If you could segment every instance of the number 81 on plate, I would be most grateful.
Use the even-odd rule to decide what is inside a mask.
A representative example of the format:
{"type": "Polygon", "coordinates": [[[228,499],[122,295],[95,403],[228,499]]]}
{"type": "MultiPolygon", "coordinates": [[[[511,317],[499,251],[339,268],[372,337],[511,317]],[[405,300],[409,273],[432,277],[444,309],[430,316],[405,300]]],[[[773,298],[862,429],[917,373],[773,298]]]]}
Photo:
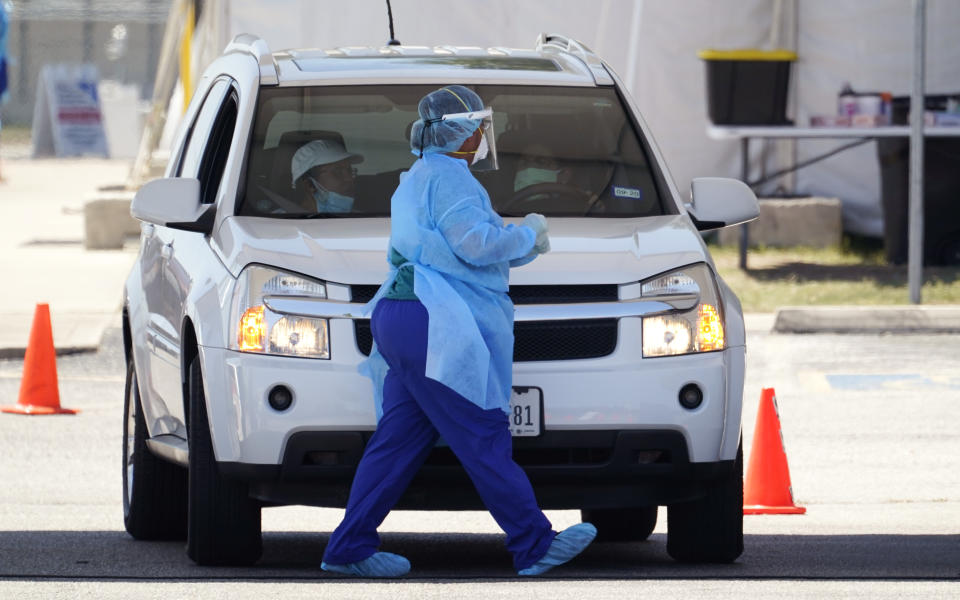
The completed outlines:
{"type": "Polygon", "coordinates": [[[513,387],[508,417],[511,434],[515,437],[532,437],[539,436],[542,432],[542,391],[538,387],[513,387]]]}

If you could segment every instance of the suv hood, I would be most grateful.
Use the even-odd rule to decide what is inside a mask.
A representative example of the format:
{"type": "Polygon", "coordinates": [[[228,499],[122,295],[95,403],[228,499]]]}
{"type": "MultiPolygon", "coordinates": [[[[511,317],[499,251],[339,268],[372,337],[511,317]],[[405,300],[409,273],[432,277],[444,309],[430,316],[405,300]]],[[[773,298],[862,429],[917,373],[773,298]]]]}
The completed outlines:
{"type": "MultiPolygon", "coordinates": [[[[699,234],[684,214],[631,219],[569,218],[549,218],[552,251],[525,266],[511,271],[511,283],[528,285],[626,283],[641,280],[674,268],[697,262],[711,262],[699,234]]],[[[327,281],[348,284],[379,284],[386,278],[389,268],[386,258],[389,236],[389,218],[291,220],[233,216],[225,218],[211,242],[234,277],[248,264],[255,263],[284,269],[327,281]]],[[[504,219],[508,222],[519,223],[521,219],[504,219]]]]}

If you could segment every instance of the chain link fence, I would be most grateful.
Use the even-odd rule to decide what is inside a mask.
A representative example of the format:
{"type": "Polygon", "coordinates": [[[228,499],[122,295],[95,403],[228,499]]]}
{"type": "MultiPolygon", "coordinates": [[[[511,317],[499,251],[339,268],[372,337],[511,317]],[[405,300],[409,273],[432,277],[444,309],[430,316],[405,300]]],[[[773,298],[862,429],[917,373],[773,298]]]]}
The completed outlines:
{"type": "Polygon", "coordinates": [[[101,78],[139,86],[141,99],[149,99],[152,94],[159,52],[171,0],[13,0],[8,45],[9,100],[2,108],[4,125],[30,126],[32,121],[38,76],[43,65],[53,63],[93,63],[98,67],[101,78]]]}

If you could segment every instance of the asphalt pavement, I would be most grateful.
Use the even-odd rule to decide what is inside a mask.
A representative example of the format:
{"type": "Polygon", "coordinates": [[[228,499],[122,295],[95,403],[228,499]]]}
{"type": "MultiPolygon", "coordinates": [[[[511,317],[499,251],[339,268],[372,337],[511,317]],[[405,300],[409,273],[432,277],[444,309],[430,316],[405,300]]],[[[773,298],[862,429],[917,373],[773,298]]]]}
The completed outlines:
{"type": "MultiPolygon", "coordinates": [[[[960,307],[920,307],[839,309],[802,307],[791,313],[746,315],[750,344],[743,413],[745,455],[749,455],[760,387],[776,387],[795,498],[809,510],[805,516],[749,516],[745,522],[747,552],[735,565],[684,566],[671,562],[665,552],[666,511],[648,543],[596,545],[574,563],[537,582],[516,580],[495,524],[485,513],[395,513],[383,524],[385,549],[408,554],[417,572],[401,582],[362,582],[323,574],[316,567],[326,539],[343,511],[289,507],[264,510],[265,556],[255,569],[202,569],[189,563],[181,542],[136,543],[122,531],[119,485],[123,371],[119,332],[122,285],[136,257],[137,241],[132,239],[122,250],[90,251],[83,247],[83,201],[100,186],[122,183],[128,168],[126,160],[4,160],[0,196],[5,218],[0,221],[0,272],[8,284],[0,298],[0,381],[0,405],[14,403],[35,303],[49,302],[57,351],[61,400],[65,407],[82,409],[79,415],[39,418],[4,415],[0,422],[0,482],[0,597],[88,597],[92,598],[255,597],[278,594],[295,599],[331,595],[348,598],[405,597],[571,598],[760,596],[765,597],[954,597],[960,574],[960,478],[956,476],[958,395],[956,335],[930,335],[955,319],[960,307]],[[877,325],[848,336],[826,333],[852,321],[877,325]],[[781,329],[785,314],[816,335],[794,335],[781,329]]],[[[555,526],[563,527],[579,520],[576,511],[549,511],[555,526]]]]}
{"type": "MultiPolygon", "coordinates": [[[[0,416],[0,594],[1,598],[169,598],[173,597],[394,598],[668,598],[763,597],[794,598],[954,598],[960,577],[960,480],[955,466],[960,444],[955,425],[960,417],[960,382],[953,358],[960,352],[960,337],[941,334],[879,335],[803,335],[750,331],[743,413],[744,455],[750,458],[760,387],[775,387],[795,502],[808,510],[805,515],[760,515],[744,517],[745,552],[733,565],[684,565],[673,562],[666,553],[667,510],[661,509],[657,526],[649,542],[595,544],[576,560],[536,580],[520,580],[512,570],[501,531],[486,512],[391,512],[381,528],[384,550],[405,554],[415,566],[410,575],[392,582],[364,581],[323,572],[317,566],[330,533],[342,517],[343,510],[301,507],[276,507],[263,510],[264,556],[250,568],[197,567],[186,557],[183,542],[136,542],[123,531],[121,493],[121,438],[124,360],[118,328],[110,328],[99,352],[64,356],[57,360],[62,404],[81,413],[54,417],[0,416]]],[[[23,360],[0,360],[0,398],[15,398],[23,360]]],[[[579,521],[579,511],[550,511],[546,514],[558,530],[579,521]]]]}

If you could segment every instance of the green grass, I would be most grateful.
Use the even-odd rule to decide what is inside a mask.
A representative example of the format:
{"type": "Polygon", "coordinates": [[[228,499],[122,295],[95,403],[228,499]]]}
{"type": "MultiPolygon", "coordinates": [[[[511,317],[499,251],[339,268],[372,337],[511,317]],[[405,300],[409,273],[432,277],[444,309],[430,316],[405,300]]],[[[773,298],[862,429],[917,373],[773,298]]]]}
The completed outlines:
{"type": "Polygon", "coordinates": [[[10,125],[4,124],[0,133],[0,144],[7,143],[18,145],[31,143],[31,129],[29,126],[15,125],[10,125]]]}
{"type": "MultiPolygon", "coordinates": [[[[721,275],[739,297],[746,312],[772,312],[781,306],[794,305],[889,305],[910,303],[906,266],[886,265],[882,248],[873,243],[847,239],[840,248],[750,248],[747,261],[748,271],[738,269],[738,247],[710,245],[710,249],[721,275]]],[[[923,304],[960,304],[960,267],[925,267],[923,271],[924,282],[921,292],[923,304]]]]}

